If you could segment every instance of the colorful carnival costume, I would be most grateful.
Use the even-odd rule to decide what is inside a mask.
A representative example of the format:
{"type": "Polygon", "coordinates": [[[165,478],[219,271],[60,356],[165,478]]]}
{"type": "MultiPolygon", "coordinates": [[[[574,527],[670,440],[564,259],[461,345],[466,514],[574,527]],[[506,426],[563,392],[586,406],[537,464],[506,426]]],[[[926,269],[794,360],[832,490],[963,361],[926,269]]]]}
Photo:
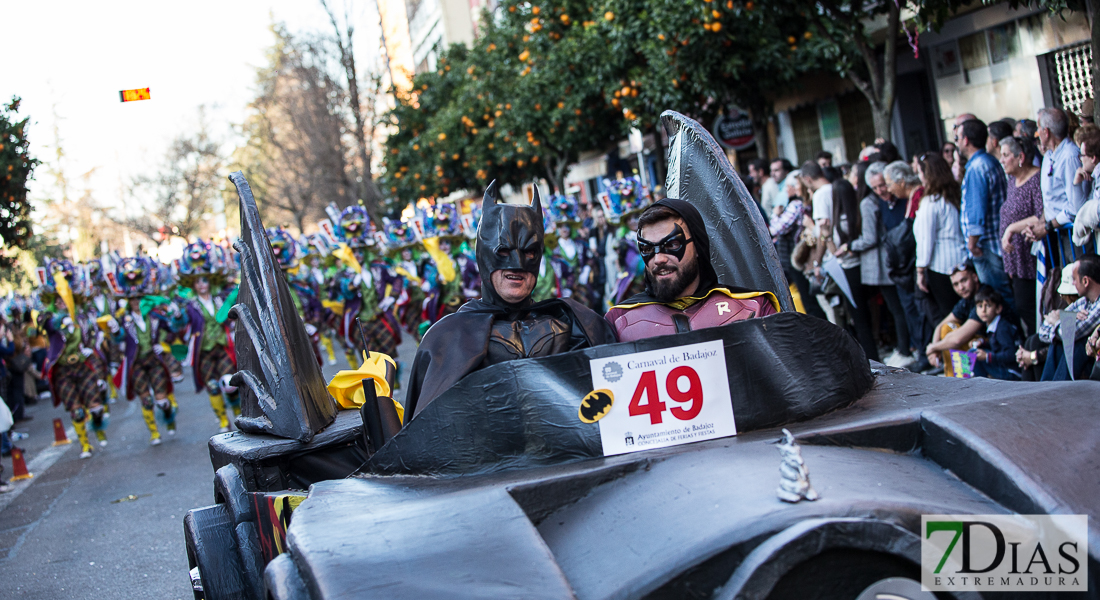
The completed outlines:
{"type": "Polygon", "coordinates": [[[91,458],[92,448],[88,438],[87,425],[89,421],[101,446],[105,446],[107,442],[105,431],[107,418],[104,412],[107,388],[100,362],[86,337],[76,300],[82,296],[74,294],[69,282],[79,270],[66,260],[48,261],[45,270],[49,277],[40,296],[47,300],[55,298],[64,303],[63,313],[55,314],[45,310],[39,317],[40,325],[47,334],[49,343],[45,372],[55,406],[63,405],[69,413],[81,447],[81,458],[91,458]]]}
{"type": "Polygon", "coordinates": [[[344,342],[349,364],[353,367],[360,366],[363,349],[386,354],[396,360],[398,346],[401,340],[401,330],[393,310],[403,290],[404,282],[380,257],[368,248],[378,246],[374,228],[364,208],[360,206],[350,206],[340,214],[335,233],[341,245],[333,254],[344,264],[344,270],[337,283],[337,299],[343,301],[343,312],[338,332],[344,342]]]}
{"type": "Polygon", "coordinates": [[[237,370],[231,330],[227,323],[228,303],[213,293],[224,285],[229,266],[222,261],[209,243],[200,240],[187,246],[179,267],[181,283],[192,288],[195,294],[185,305],[188,326],[185,335],[188,345],[187,364],[191,366],[196,392],[205,389],[222,432],[229,431],[228,409],[236,418],[240,413],[240,399],[236,387],[229,385],[229,380],[237,370]]]}
{"type": "Polygon", "coordinates": [[[118,335],[124,344],[124,358],[120,378],[120,389],[124,390],[127,400],[140,399],[144,419],[150,434],[151,445],[161,444],[154,408],[160,408],[169,435],[174,435],[176,428],[175,420],[177,407],[171,396],[173,392],[172,379],[164,358],[165,351],[158,341],[162,321],[151,314],[153,305],[159,302],[151,295],[159,289],[156,284],[157,270],[152,260],[146,257],[129,257],[121,260],[116,268],[116,278],[121,294],[129,300],[118,335]]]}

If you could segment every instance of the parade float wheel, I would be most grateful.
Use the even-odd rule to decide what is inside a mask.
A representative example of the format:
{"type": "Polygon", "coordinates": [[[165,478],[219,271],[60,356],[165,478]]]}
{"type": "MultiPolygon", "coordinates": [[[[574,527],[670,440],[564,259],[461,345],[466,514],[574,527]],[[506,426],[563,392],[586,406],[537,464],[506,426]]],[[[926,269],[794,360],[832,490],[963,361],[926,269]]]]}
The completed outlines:
{"type": "Polygon", "coordinates": [[[242,577],[243,569],[238,555],[233,516],[225,503],[190,511],[185,518],[185,536],[188,565],[191,575],[195,600],[246,600],[250,598],[245,589],[245,582],[242,577]]]}

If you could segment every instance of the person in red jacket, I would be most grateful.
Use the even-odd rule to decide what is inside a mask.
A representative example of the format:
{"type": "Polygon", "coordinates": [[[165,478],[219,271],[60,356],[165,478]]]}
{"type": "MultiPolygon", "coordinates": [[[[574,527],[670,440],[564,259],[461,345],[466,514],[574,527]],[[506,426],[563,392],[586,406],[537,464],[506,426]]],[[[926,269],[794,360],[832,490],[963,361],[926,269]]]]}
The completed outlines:
{"type": "Polygon", "coordinates": [[[619,341],[629,341],[723,325],[731,322],[770,315],[781,311],[778,300],[772,292],[750,291],[720,283],[710,262],[710,241],[700,213],[690,202],[666,197],[644,210],[639,220],[638,247],[645,263],[646,290],[612,307],[605,316],[617,333],[619,341]]]}

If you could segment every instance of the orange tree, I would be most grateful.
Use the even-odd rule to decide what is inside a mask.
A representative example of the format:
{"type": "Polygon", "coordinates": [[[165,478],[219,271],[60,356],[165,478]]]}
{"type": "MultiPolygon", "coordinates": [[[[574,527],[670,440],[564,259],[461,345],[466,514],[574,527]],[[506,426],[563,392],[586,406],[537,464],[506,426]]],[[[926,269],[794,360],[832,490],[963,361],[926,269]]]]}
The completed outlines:
{"type": "Polygon", "coordinates": [[[16,96],[8,105],[0,107],[0,240],[3,246],[0,250],[0,268],[11,267],[15,255],[8,253],[9,248],[27,248],[32,236],[30,217],[31,208],[27,196],[27,184],[38,161],[30,156],[26,127],[30,117],[18,118],[20,99],[16,96]]]}
{"type": "Polygon", "coordinates": [[[797,12],[775,11],[771,2],[735,0],[605,0],[594,5],[586,23],[590,36],[604,43],[610,60],[593,65],[604,88],[605,98],[634,126],[649,130],[664,109],[674,109],[707,124],[727,105],[736,104],[750,112],[761,146],[773,99],[794,86],[799,75],[818,67],[818,46],[807,26],[807,19],[797,12]]]}
{"type": "MultiPolygon", "coordinates": [[[[385,188],[403,203],[419,197],[444,195],[456,189],[481,189],[492,180],[515,185],[542,176],[561,192],[567,168],[583,151],[610,147],[622,131],[623,115],[604,98],[603,86],[589,67],[593,63],[604,59],[605,50],[568,16],[568,2],[552,9],[513,0],[504,1],[496,18],[483,20],[479,36],[470,49],[453,45],[440,59],[436,70],[416,76],[412,93],[401,98],[389,118],[396,131],[387,141],[385,188]]],[[[578,12],[588,3],[576,2],[578,12]]]]}

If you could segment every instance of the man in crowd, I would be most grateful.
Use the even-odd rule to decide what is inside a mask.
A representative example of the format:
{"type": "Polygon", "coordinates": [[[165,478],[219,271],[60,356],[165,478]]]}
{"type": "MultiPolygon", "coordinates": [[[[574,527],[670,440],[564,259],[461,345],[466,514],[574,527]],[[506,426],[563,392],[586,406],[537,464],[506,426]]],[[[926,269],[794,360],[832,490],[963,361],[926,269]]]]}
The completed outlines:
{"type": "Polygon", "coordinates": [[[775,181],[771,179],[767,162],[763,159],[754,159],[748,163],[748,171],[755,197],[760,201],[764,198],[766,190],[770,189],[773,196],[778,190],[778,185],[775,181]]]}
{"type": "MultiPolygon", "coordinates": [[[[971,341],[982,334],[986,326],[978,314],[976,306],[975,296],[981,285],[973,264],[966,262],[954,268],[951,275],[951,281],[954,290],[960,299],[951,312],[934,328],[932,343],[926,347],[926,355],[931,365],[938,366],[949,361],[949,351],[968,349],[971,341]]],[[[1001,314],[1003,320],[1018,325],[1018,319],[1009,307],[1005,306],[1004,310],[1001,314]]]]}
{"type": "Polygon", "coordinates": [[[770,315],[780,311],[778,300],[772,293],[736,289],[720,283],[710,262],[710,239],[698,209],[685,200],[666,198],[647,208],[639,218],[638,245],[645,264],[646,290],[611,309],[605,317],[614,328],[620,341],[629,341],[723,325],[731,322],[770,315]]]}
{"type": "Polygon", "coordinates": [[[971,119],[963,122],[956,131],[960,152],[966,159],[965,173],[962,183],[962,197],[960,211],[960,222],[975,269],[981,282],[994,288],[1002,297],[1010,308],[1015,308],[1010,282],[1004,270],[1000,240],[1000,212],[1008,191],[1006,176],[998,160],[985,151],[988,134],[986,125],[981,120],[971,119]]]}
{"type": "MultiPolygon", "coordinates": [[[[1064,112],[1056,108],[1044,108],[1039,111],[1038,122],[1038,134],[1041,147],[1044,152],[1040,174],[1040,184],[1043,200],[1044,221],[1031,228],[1031,237],[1040,240],[1062,225],[1072,224],[1078,211],[1086,199],[1086,182],[1073,183],[1077,169],[1081,167],[1080,150],[1073,140],[1068,138],[1068,122],[1064,112]]],[[[1051,245],[1055,252],[1063,250],[1056,245],[1051,245]]]]}
{"type": "Polygon", "coordinates": [[[815,161],[823,168],[833,167],[833,154],[825,150],[821,150],[815,154],[815,161]]]}
{"type": "Polygon", "coordinates": [[[786,159],[774,159],[770,166],[770,173],[771,177],[777,186],[777,191],[773,196],[766,198],[762,197],[762,208],[769,214],[774,214],[776,207],[782,207],[787,205],[789,195],[787,191],[788,181],[788,177],[793,168],[790,162],[786,159]]]}
{"type": "MultiPolygon", "coordinates": [[[[1074,263],[1072,282],[1080,298],[1068,306],[1063,312],[1076,313],[1073,337],[1074,341],[1072,363],[1074,379],[1087,377],[1086,369],[1088,360],[1085,344],[1100,322],[1100,255],[1085,255],[1074,263]]],[[[1063,332],[1060,311],[1052,311],[1044,320],[1038,331],[1039,339],[1050,346],[1042,376],[1042,381],[1061,381],[1070,379],[1069,363],[1063,345],[1063,336],[1068,332],[1063,332]]]]}
{"type": "Polygon", "coordinates": [[[485,192],[482,214],[477,233],[476,257],[482,284],[482,299],[469,301],[455,313],[440,319],[425,334],[414,358],[405,408],[406,422],[420,412],[432,401],[469,373],[500,363],[523,358],[547,356],[616,341],[613,330],[597,313],[570,298],[554,299],[534,303],[531,298],[545,250],[543,216],[540,195],[536,186],[531,207],[503,204],[494,181],[485,192]]]}

